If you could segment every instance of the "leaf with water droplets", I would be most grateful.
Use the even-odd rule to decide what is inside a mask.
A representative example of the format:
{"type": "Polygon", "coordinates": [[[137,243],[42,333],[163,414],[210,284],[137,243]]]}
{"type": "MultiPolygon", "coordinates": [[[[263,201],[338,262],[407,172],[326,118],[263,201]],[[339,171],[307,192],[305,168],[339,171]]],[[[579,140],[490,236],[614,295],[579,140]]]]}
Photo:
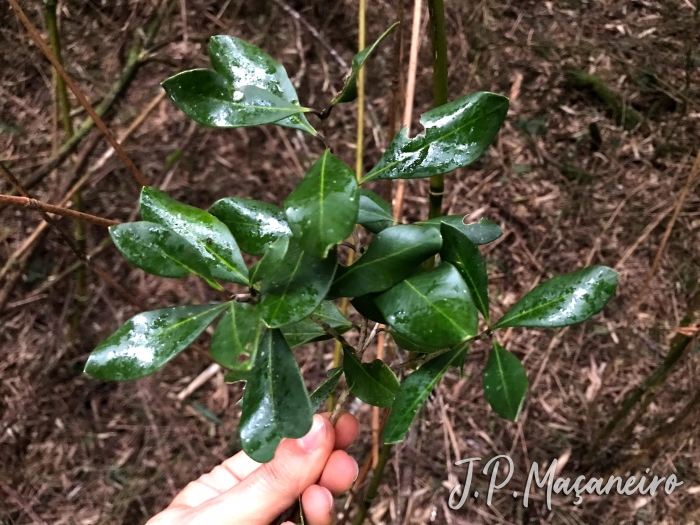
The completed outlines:
{"type": "Polygon", "coordinates": [[[293,348],[308,343],[332,338],[332,336],[326,333],[322,327],[309,317],[316,317],[329,325],[339,333],[343,333],[352,328],[352,324],[331,301],[323,301],[315,311],[308,317],[298,322],[282,327],[281,330],[288,344],[293,348]]]}
{"type": "Polygon", "coordinates": [[[388,366],[378,359],[368,363],[363,363],[355,356],[353,352],[345,348],[343,365],[348,386],[351,392],[362,401],[371,405],[381,407],[390,407],[400,386],[397,378],[388,366]]]}
{"type": "Polygon", "coordinates": [[[247,378],[247,383],[243,398],[239,429],[242,447],[248,456],[259,462],[267,462],[273,459],[276,448],[283,438],[301,438],[310,430],[312,423],[312,413],[310,399],[297,363],[280,330],[266,330],[259,346],[258,355],[252,370],[247,378]]]}
{"type": "Polygon", "coordinates": [[[511,353],[494,341],[492,350],[483,373],[483,386],[486,399],[496,413],[509,420],[516,421],[520,414],[528,389],[528,378],[524,367],[520,361],[511,353]]]}
{"type": "Polygon", "coordinates": [[[562,327],[582,322],[600,311],[615,293],[618,282],[618,273],[606,266],[590,266],[568,274],[557,276],[537,286],[512,306],[492,328],[519,327],[562,327]]]}
{"type": "Polygon", "coordinates": [[[330,249],[351,234],[358,217],[359,201],[359,190],[355,176],[351,169],[327,149],[318,161],[314,163],[298,186],[285,200],[285,211],[289,226],[301,246],[312,255],[324,258],[330,249]]]}
{"type": "Polygon", "coordinates": [[[466,216],[462,215],[449,215],[447,216],[442,216],[416,223],[418,225],[424,225],[437,226],[443,224],[447,224],[456,228],[470,239],[474,244],[481,245],[492,242],[502,236],[503,232],[499,226],[486,218],[482,218],[478,222],[467,224],[463,223],[466,216]]]}
{"type": "Polygon", "coordinates": [[[359,210],[357,222],[371,232],[376,234],[393,225],[394,219],[392,215],[391,206],[377,194],[369,190],[361,189],[360,193],[359,210]]]}
{"type": "Polygon", "coordinates": [[[226,307],[225,304],[181,306],[140,313],[129,320],[103,342],[99,344],[91,354],[85,366],[85,373],[98,379],[107,380],[132,380],[147,376],[158,370],[188,346],[226,307]]]}
{"type": "Polygon", "coordinates": [[[254,126],[275,123],[290,116],[300,114],[310,110],[287,101],[268,91],[252,85],[235,88],[231,82],[215,71],[204,69],[194,69],[177,74],[167,79],[161,84],[174,104],[188,116],[200,124],[217,128],[228,128],[254,126]]]}
{"type": "Polygon", "coordinates": [[[219,323],[213,335],[210,352],[214,360],[221,365],[229,369],[237,371],[247,371],[251,369],[255,360],[258,346],[262,332],[263,324],[256,309],[250,304],[233,301],[229,303],[225,314],[219,323]]]}
{"type": "Polygon", "coordinates": [[[421,122],[425,128],[425,134],[408,139],[408,128],[404,127],[394,138],[379,162],[364,178],[362,182],[378,179],[417,178],[444,174],[461,167],[467,166],[478,158],[492,142],[505,118],[508,107],[508,99],[500,95],[486,92],[479,92],[461,98],[438,107],[422,115],[421,122]]]}
{"type": "Polygon", "coordinates": [[[319,385],[310,396],[312,411],[313,413],[320,409],[323,404],[331,394],[335,388],[339,380],[343,373],[343,369],[342,365],[328,371],[326,380],[319,385]]]}
{"type": "Polygon", "coordinates": [[[450,366],[458,366],[463,360],[469,347],[459,347],[439,355],[422,365],[405,379],[396,395],[389,417],[384,428],[383,436],[385,444],[394,444],[403,441],[417,412],[427,399],[434,387],[447,371],[450,366]]]}
{"type": "MultiPolygon", "coordinates": [[[[260,48],[237,37],[225,35],[218,35],[211,38],[209,44],[209,54],[212,65],[216,71],[228,79],[236,89],[249,84],[264,89],[294,105],[299,106],[297,93],[284,67],[260,48]]],[[[276,125],[299,129],[316,136],[316,132],[303,114],[291,116],[276,122],[276,125]]]]}
{"type": "Polygon", "coordinates": [[[351,67],[351,71],[346,81],[342,90],[338,95],[331,103],[333,105],[340,103],[345,103],[354,101],[358,97],[357,86],[357,77],[361,68],[362,68],[369,57],[377,47],[392,31],[400,22],[396,22],[391,26],[373,43],[362,50],[353,57],[351,67]]]}
{"type": "Polygon", "coordinates": [[[321,303],[328,291],[337,267],[337,253],[334,249],[324,260],[305,252],[297,243],[293,237],[289,243],[289,247],[284,257],[271,273],[262,281],[261,290],[261,298],[257,308],[263,320],[269,328],[277,328],[300,321],[312,313],[321,303]]]}
{"type": "Polygon", "coordinates": [[[442,239],[437,228],[412,225],[398,225],[384,230],[376,235],[361,258],[351,266],[339,268],[330,293],[330,297],[357,297],[371,293],[385,291],[408,276],[429,257],[437,253],[441,247],[442,239]]]}
{"type": "Polygon", "coordinates": [[[209,212],[223,222],[228,228],[243,251],[251,255],[263,255],[270,244],[280,237],[292,235],[287,223],[282,208],[276,205],[252,199],[232,197],[217,200],[210,208],[209,212]]]}
{"type": "Polygon", "coordinates": [[[220,220],[205,211],[195,207],[184,204],[172,199],[163,192],[153,187],[144,187],[141,192],[140,205],[141,217],[147,221],[158,223],[171,229],[187,240],[200,254],[206,262],[213,277],[232,282],[243,284],[248,284],[248,272],[237,244],[230,232],[220,220]]]}
{"type": "Polygon", "coordinates": [[[450,263],[444,262],[432,270],[419,273],[403,281],[378,297],[375,301],[388,323],[395,331],[425,352],[430,352],[452,347],[477,334],[478,313],[466,284],[458,271],[450,263]]]}
{"type": "Polygon", "coordinates": [[[268,246],[262,258],[254,265],[249,269],[249,282],[252,285],[266,278],[272,274],[277,266],[283,259],[288,249],[290,237],[286,237],[279,238],[268,246]]]}
{"type": "Polygon", "coordinates": [[[110,235],[115,245],[124,256],[135,266],[151,274],[163,277],[179,278],[191,273],[201,276],[215,289],[223,289],[213,278],[206,262],[197,250],[184,238],[169,228],[155,223],[141,221],[116,225],[109,228],[110,235]]]}

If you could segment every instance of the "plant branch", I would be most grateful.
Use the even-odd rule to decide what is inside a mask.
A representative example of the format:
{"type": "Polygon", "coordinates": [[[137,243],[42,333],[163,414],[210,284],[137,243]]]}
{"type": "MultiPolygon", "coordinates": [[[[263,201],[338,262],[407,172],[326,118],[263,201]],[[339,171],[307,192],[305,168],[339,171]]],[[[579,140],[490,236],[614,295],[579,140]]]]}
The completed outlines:
{"type": "MultiPolygon", "coordinates": [[[[119,221],[104,218],[92,215],[66,208],[42,202],[35,199],[22,196],[12,196],[0,194],[0,202],[11,206],[22,207],[37,210],[41,212],[50,213],[67,217],[74,219],[83,220],[102,226],[107,227],[119,224],[119,221]]],[[[6,166],[2,165],[4,170],[6,166]]]]}

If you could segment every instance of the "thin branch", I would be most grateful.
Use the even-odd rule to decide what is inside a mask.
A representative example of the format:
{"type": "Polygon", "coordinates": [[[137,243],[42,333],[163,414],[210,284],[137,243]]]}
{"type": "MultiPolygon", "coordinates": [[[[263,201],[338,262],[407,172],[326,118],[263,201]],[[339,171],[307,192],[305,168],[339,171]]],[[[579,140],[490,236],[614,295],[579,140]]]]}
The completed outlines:
{"type": "MultiPolygon", "coordinates": [[[[121,222],[80,212],[67,208],[57,206],[42,202],[35,199],[21,196],[10,196],[0,194],[0,202],[11,206],[22,207],[32,209],[76,219],[83,220],[102,226],[107,227],[119,224],[121,222]]],[[[3,164],[3,171],[5,168],[3,164]]]]}

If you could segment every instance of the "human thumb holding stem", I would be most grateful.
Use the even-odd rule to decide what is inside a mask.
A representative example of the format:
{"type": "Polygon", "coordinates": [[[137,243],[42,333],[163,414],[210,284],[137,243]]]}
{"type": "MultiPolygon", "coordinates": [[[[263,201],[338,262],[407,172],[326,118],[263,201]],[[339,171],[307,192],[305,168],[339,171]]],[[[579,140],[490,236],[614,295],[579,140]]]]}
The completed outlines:
{"type": "Polygon", "coordinates": [[[300,498],[307,525],[330,525],[333,520],[333,495],[348,491],[358,474],[358,464],[344,451],[359,434],[359,422],[350,414],[342,413],[334,426],[330,423],[328,414],[314,416],[311,430],[299,440],[286,439],[281,442],[272,461],[265,464],[257,463],[242,452],[228,459],[208,473],[187,485],[175,498],[168,508],[151,519],[146,525],[268,525],[300,498]]]}

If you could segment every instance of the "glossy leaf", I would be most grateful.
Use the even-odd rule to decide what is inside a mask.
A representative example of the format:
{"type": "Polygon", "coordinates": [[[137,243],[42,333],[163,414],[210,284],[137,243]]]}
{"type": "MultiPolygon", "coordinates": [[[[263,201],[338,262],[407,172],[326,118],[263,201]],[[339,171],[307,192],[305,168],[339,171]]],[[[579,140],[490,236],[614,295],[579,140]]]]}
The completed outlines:
{"type": "Polygon", "coordinates": [[[360,193],[359,210],[357,222],[373,233],[378,233],[393,225],[394,221],[390,204],[375,193],[369,190],[361,189],[360,193]]]}
{"type": "Polygon", "coordinates": [[[381,324],[387,324],[386,320],[381,312],[376,305],[374,299],[380,294],[369,294],[353,298],[350,302],[359,314],[368,319],[381,324]]]}
{"type": "Polygon", "coordinates": [[[375,236],[362,257],[351,266],[339,268],[330,293],[333,297],[357,297],[371,293],[384,291],[403,280],[428,258],[440,250],[442,239],[437,228],[412,225],[401,225],[388,228],[375,236]]]}
{"type": "Polygon", "coordinates": [[[98,379],[107,380],[134,380],[154,373],[188,346],[226,307],[226,303],[213,305],[180,306],[141,313],[133,317],[104,341],[97,346],[90,356],[85,366],[85,373],[98,379]]]}
{"type": "Polygon", "coordinates": [[[474,244],[481,245],[492,242],[502,236],[503,232],[499,226],[486,218],[482,218],[478,222],[467,224],[463,223],[466,216],[462,215],[451,215],[438,217],[417,223],[419,225],[435,225],[448,224],[456,228],[467,236],[474,244]]]}
{"type": "Polygon", "coordinates": [[[403,441],[420,407],[424,404],[434,387],[447,371],[450,366],[456,366],[463,361],[467,351],[467,347],[460,347],[444,353],[425,363],[407,377],[402,384],[397,394],[383,432],[384,442],[388,444],[394,444],[403,441]]]}
{"type": "Polygon", "coordinates": [[[170,228],[183,237],[197,250],[207,263],[213,277],[232,282],[243,284],[248,284],[248,272],[237,244],[230,232],[220,220],[205,211],[179,202],[167,196],[164,192],[152,187],[144,187],[141,192],[140,205],[141,216],[144,220],[157,223],[170,228]]]}
{"type": "Polygon", "coordinates": [[[230,370],[224,377],[224,383],[231,383],[242,382],[247,381],[250,374],[250,370],[246,371],[238,370],[230,370]]]}
{"type": "Polygon", "coordinates": [[[528,389],[528,378],[524,367],[520,361],[511,353],[494,341],[492,350],[483,373],[483,386],[486,399],[496,413],[509,420],[516,421],[520,414],[528,389]]]}
{"type": "Polygon", "coordinates": [[[239,429],[242,447],[248,456],[259,462],[267,462],[273,459],[276,448],[282,438],[301,438],[310,430],[312,423],[312,414],[311,405],[304,381],[294,356],[279,330],[266,330],[262,338],[253,368],[249,374],[243,398],[239,429]]]}
{"type": "Polygon", "coordinates": [[[380,360],[376,359],[369,363],[362,363],[349,349],[344,349],[344,356],[343,365],[348,386],[351,392],[361,400],[370,405],[381,407],[390,407],[400,386],[399,381],[389,367],[380,360]]]}
{"type": "Polygon", "coordinates": [[[355,176],[351,169],[327,149],[318,160],[314,163],[298,186],[285,200],[285,211],[288,223],[295,237],[303,248],[313,255],[324,258],[330,249],[351,234],[358,217],[359,201],[359,190],[355,176]]]}
{"type": "Polygon", "coordinates": [[[321,259],[304,252],[294,239],[290,239],[288,251],[282,260],[271,273],[262,283],[261,296],[258,308],[262,318],[268,327],[277,328],[302,320],[313,312],[317,308],[328,292],[337,266],[337,255],[336,251],[331,251],[326,259],[321,259]]]}
{"type": "Polygon", "coordinates": [[[324,382],[319,385],[310,396],[312,413],[318,411],[331,394],[337,385],[338,382],[343,373],[343,369],[342,365],[328,371],[327,378],[324,382]]]}
{"type": "MultiPolygon", "coordinates": [[[[317,323],[309,318],[305,318],[298,322],[283,327],[281,330],[287,342],[292,348],[315,341],[330,339],[332,336],[326,333],[322,327],[317,323]]],[[[323,301],[319,306],[311,315],[318,318],[332,327],[339,333],[343,333],[349,330],[352,326],[352,324],[331,301],[323,301]]]]}
{"type": "MultiPolygon", "coordinates": [[[[237,37],[221,35],[211,37],[209,44],[209,54],[212,65],[216,71],[228,79],[235,88],[251,85],[264,89],[294,105],[299,105],[296,91],[283,66],[258,47],[237,37]]],[[[316,136],[316,132],[302,113],[280,120],[275,124],[302,130],[316,136]]]]}
{"type": "Polygon", "coordinates": [[[590,266],[569,274],[557,276],[537,286],[517,302],[492,328],[516,327],[563,327],[581,322],[598,313],[615,293],[618,282],[618,273],[606,266],[590,266]]]}
{"type": "Polygon", "coordinates": [[[211,346],[211,355],[217,363],[229,369],[239,371],[249,371],[254,363],[263,327],[262,322],[256,309],[250,304],[233,301],[228,304],[226,312],[219,323],[213,335],[211,346]]]}
{"type": "Polygon", "coordinates": [[[410,352],[425,353],[427,351],[418,346],[414,343],[405,337],[393,330],[389,330],[389,332],[397,346],[401,348],[410,352]]]}
{"type": "Polygon", "coordinates": [[[261,201],[243,198],[229,197],[217,201],[210,207],[209,212],[223,222],[233,235],[240,248],[246,253],[253,255],[263,255],[269,245],[280,237],[292,235],[286,220],[283,210],[279,206],[261,201]]]}
{"type": "Polygon", "coordinates": [[[191,273],[201,276],[214,288],[221,290],[221,286],[214,281],[206,262],[195,248],[184,238],[169,228],[150,222],[143,221],[116,225],[109,228],[110,235],[115,245],[131,264],[151,274],[163,277],[179,278],[191,273]]]}
{"type": "Polygon", "coordinates": [[[378,297],[375,302],[391,327],[398,333],[426,352],[452,347],[477,334],[478,313],[464,280],[454,266],[444,261],[438,268],[417,274],[403,281],[378,297]]]}
{"type": "Polygon", "coordinates": [[[343,89],[331,103],[332,104],[351,102],[357,99],[358,94],[357,89],[357,77],[360,70],[364,65],[366,61],[377,47],[391,32],[400,22],[396,22],[391,26],[373,43],[362,50],[353,57],[351,67],[351,71],[345,82],[343,89]]]}
{"type": "Polygon", "coordinates": [[[490,322],[489,313],[488,280],[485,262],[478,248],[464,233],[450,225],[442,223],[441,232],[443,239],[443,245],[440,252],[441,259],[454,265],[464,279],[476,306],[483,315],[488,325],[490,322]]]}
{"type": "Polygon", "coordinates": [[[279,238],[269,245],[260,261],[250,268],[249,273],[249,281],[251,285],[256,283],[266,278],[273,273],[278,264],[282,261],[288,249],[289,243],[289,237],[284,236],[279,238]]]}
{"type": "Polygon", "coordinates": [[[425,128],[425,134],[408,139],[408,128],[404,127],[394,138],[379,162],[365,177],[362,182],[377,179],[417,178],[444,174],[458,168],[466,166],[477,159],[493,141],[505,118],[508,107],[508,99],[502,96],[486,92],[479,92],[461,98],[429,111],[421,116],[421,122],[425,128]]]}
{"type": "Polygon", "coordinates": [[[224,128],[255,126],[273,123],[294,115],[300,114],[309,110],[284,100],[268,91],[252,85],[242,86],[236,90],[230,81],[217,72],[206,69],[194,69],[177,74],[167,79],[161,84],[169,98],[188,116],[200,124],[211,127],[224,128]]]}

